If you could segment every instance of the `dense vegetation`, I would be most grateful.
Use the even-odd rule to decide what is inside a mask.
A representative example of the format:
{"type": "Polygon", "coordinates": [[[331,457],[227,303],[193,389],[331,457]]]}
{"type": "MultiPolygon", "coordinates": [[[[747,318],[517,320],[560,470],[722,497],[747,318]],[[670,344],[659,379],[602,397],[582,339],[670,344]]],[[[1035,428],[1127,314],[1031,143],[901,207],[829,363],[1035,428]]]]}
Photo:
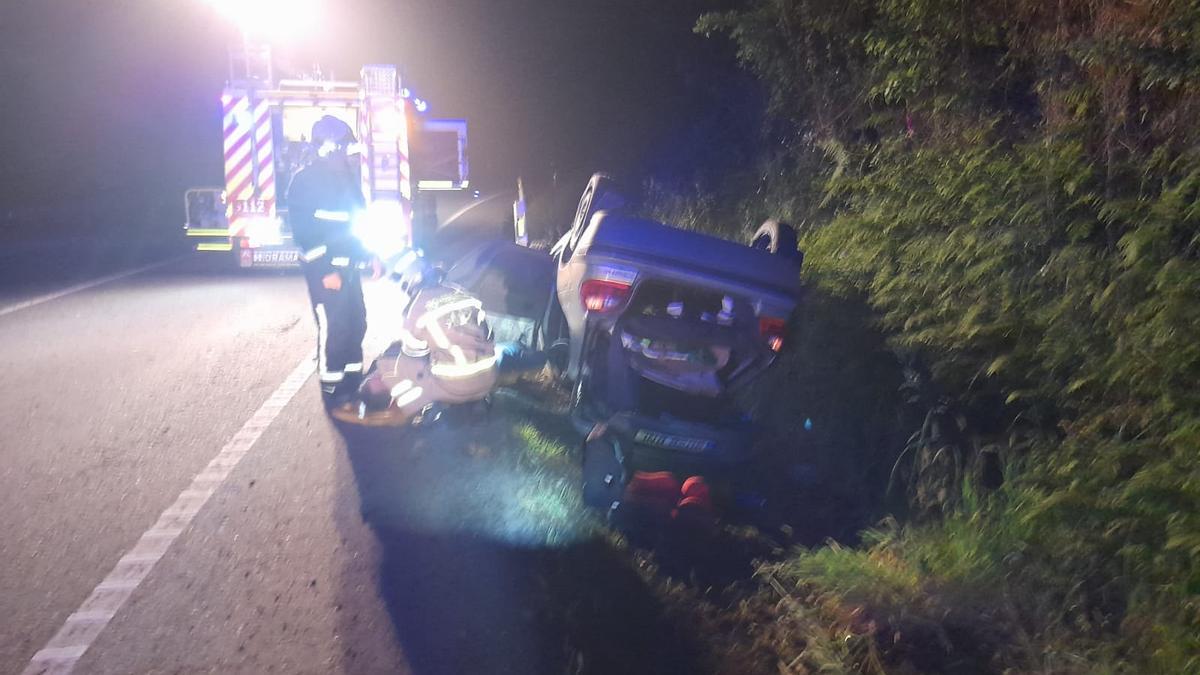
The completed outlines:
{"type": "MultiPolygon", "coordinates": [[[[702,17],[698,31],[727,36],[766,92],[765,148],[754,163],[690,194],[660,188],[655,202],[674,219],[743,236],[740,226],[770,215],[791,219],[801,230],[809,281],[827,319],[865,306],[921,405],[909,442],[873,449],[892,468],[891,485],[909,498],[905,515],[865,534],[858,548],[831,546],[804,551],[765,571],[779,588],[816,608],[828,630],[812,637],[796,666],[953,672],[1200,672],[1200,160],[1200,5],[1188,0],[746,0],[738,10],[702,17]]],[[[844,372],[864,390],[877,385],[867,368],[844,372]]]]}

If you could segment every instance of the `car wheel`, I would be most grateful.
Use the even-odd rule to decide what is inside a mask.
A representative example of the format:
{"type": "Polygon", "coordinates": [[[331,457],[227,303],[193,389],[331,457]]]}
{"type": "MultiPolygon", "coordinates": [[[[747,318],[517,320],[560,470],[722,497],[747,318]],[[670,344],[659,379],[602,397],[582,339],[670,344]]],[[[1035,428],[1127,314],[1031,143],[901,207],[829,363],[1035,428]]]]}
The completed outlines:
{"type": "Polygon", "coordinates": [[[557,379],[562,378],[569,364],[569,343],[564,341],[560,341],[551,345],[546,351],[547,359],[547,363],[553,376],[557,379]]]}
{"type": "Polygon", "coordinates": [[[801,257],[798,248],[798,237],[794,228],[788,224],[773,220],[767,220],[760,226],[751,239],[749,245],[753,248],[767,251],[773,254],[792,260],[797,260],[801,257]]]}
{"type": "Polygon", "coordinates": [[[602,209],[618,209],[624,206],[626,202],[618,187],[617,181],[610,175],[603,173],[596,173],[590,179],[578,203],[562,252],[560,264],[564,264],[568,261],[595,212],[602,209]]]}

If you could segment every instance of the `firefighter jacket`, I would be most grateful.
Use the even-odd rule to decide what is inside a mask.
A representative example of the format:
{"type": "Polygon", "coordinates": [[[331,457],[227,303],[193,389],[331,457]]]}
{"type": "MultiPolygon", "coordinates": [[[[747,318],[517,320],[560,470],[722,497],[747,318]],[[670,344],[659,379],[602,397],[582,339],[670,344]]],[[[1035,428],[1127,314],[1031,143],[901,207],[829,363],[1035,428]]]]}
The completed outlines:
{"type": "Polygon", "coordinates": [[[364,209],[365,201],[353,174],[338,171],[329,160],[319,159],[297,173],[291,182],[288,193],[289,220],[295,241],[301,250],[301,259],[309,269],[323,274],[356,267],[372,258],[352,232],[353,218],[364,209]]]}
{"type": "Polygon", "coordinates": [[[453,380],[471,377],[493,369],[496,362],[495,349],[480,301],[461,290],[450,286],[441,285],[421,289],[408,310],[400,335],[405,353],[411,356],[428,356],[433,377],[453,380]]]}

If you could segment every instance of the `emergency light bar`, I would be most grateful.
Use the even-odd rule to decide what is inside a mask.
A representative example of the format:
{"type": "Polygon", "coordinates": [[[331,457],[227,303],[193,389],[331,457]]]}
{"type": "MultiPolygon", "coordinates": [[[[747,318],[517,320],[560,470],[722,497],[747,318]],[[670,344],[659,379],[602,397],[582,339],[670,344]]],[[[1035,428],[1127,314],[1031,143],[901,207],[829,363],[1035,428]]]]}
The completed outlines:
{"type": "Polygon", "coordinates": [[[432,180],[423,180],[418,182],[418,189],[426,191],[448,191],[468,188],[470,184],[469,181],[456,182],[452,181],[432,180]]]}
{"type": "Polygon", "coordinates": [[[308,91],[317,90],[327,92],[331,92],[339,90],[353,92],[357,94],[360,86],[358,82],[354,81],[315,80],[297,79],[285,79],[277,82],[277,88],[282,91],[308,91]]]}

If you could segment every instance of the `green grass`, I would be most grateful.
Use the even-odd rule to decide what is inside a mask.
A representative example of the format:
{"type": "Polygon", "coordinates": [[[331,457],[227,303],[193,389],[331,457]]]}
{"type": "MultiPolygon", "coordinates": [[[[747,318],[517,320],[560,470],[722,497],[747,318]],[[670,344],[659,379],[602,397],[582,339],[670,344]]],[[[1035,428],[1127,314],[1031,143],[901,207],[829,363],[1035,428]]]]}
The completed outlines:
{"type": "Polygon", "coordinates": [[[520,423],[513,430],[525,445],[524,450],[526,454],[538,459],[556,459],[566,457],[569,451],[565,445],[547,437],[531,423],[520,423]]]}
{"type": "MultiPolygon", "coordinates": [[[[998,503],[970,512],[955,512],[936,522],[902,525],[892,520],[864,533],[861,547],[828,546],[794,551],[785,561],[762,566],[761,576],[777,580],[783,591],[820,613],[829,634],[842,634],[848,643],[867,639],[877,651],[885,672],[946,672],[1080,674],[1170,674],[1200,672],[1195,655],[1200,637],[1193,619],[1157,594],[1158,602],[1149,602],[1126,589],[1140,586],[1139,575],[1150,574],[1150,568],[1129,565],[1127,579],[1109,579],[1111,604],[1096,604],[1090,560],[1104,554],[1063,530],[1073,540],[1053,541],[1036,522],[1037,492],[1013,489],[998,503]]],[[[843,664],[852,672],[877,673],[858,650],[844,653],[843,664]]]]}

